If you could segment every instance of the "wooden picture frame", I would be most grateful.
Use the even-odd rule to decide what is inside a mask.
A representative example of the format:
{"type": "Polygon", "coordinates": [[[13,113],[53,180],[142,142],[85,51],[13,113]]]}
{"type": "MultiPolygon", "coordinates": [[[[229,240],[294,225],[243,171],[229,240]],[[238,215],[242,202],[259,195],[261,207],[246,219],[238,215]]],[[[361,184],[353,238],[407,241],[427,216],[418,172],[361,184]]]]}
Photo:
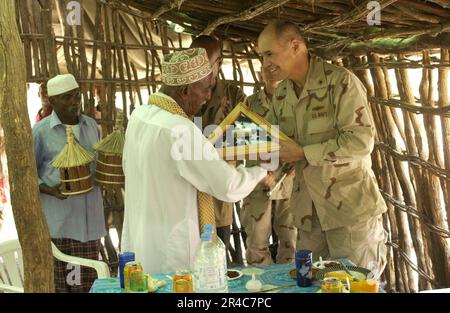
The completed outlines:
{"type": "Polygon", "coordinates": [[[271,141],[255,144],[250,144],[227,147],[216,147],[219,154],[223,159],[232,160],[255,159],[264,154],[268,154],[272,152],[279,151],[280,147],[278,143],[281,140],[289,141],[293,142],[293,140],[277,128],[275,132],[271,123],[261,116],[254,112],[244,103],[240,101],[235,107],[209,136],[208,139],[213,145],[222,138],[229,128],[237,120],[243,115],[258,126],[264,126],[265,129],[270,137],[277,139],[275,143],[271,141]]]}

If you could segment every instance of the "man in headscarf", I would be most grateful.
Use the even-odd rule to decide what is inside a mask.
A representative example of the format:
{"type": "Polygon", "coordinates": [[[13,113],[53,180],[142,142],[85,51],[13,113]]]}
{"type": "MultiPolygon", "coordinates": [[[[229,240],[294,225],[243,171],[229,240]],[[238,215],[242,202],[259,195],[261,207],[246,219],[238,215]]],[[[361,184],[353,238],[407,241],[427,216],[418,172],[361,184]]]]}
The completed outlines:
{"type": "MultiPolygon", "coordinates": [[[[80,88],[73,75],[69,74],[55,76],[47,82],[49,101],[53,111],[49,116],[33,126],[33,138],[37,165],[41,204],[44,210],[51,239],[58,249],[68,255],[98,260],[100,249],[100,239],[106,234],[103,203],[100,188],[96,186],[88,193],[79,195],[65,196],[60,191],[60,173],[58,169],[52,166],[51,162],[60,152],[66,144],[66,127],[72,127],[76,141],[85,149],[94,153],[93,145],[101,139],[95,120],[81,113],[81,99],[80,88]]],[[[64,262],[55,259],[55,292],[88,292],[97,275],[94,269],[81,266],[81,280],[78,276],[79,270],[64,262]]],[[[91,163],[91,174],[95,172],[95,162],[91,163]]]]}
{"type": "Polygon", "coordinates": [[[192,268],[195,254],[200,241],[200,229],[205,222],[214,224],[214,211],[210,195],[223,201],[234,202],[247,196],[261,180],[265,179],[267,171],[260,167],[246,168],[242,167],[234,168],[221,159],[213,146],[191,120],[197,113],[204,102],[210,99],[212,84],[211,67],[205,49],[196,48],[175,52],[165,56],[162,65],[162,78],[163,84],[160,91],[150,96],[148,105],[136,108],[131,115],[126,132],[123,159],[123,165],[125,176],[125,215],[122,239],[122,251],[135,251],[136,259],[142,262],[145,273],[169,272],[192,268]]]}
{"type": "MultiPolygon", "coordinates": [[[[218,77],[223,60],[222,49],[222,43],[213,37],[205,35],[202,35],[195,38],[191,44],[191,48],[199,47],[206,49],[212,69],[212,96],[203,106],[199,114],[202,118],[202,126],[204,128],[210,125],[219,125],[224,119],[239,102],[244,101],[246,97],[242,90],[237,86],[229,83],[223,80],[218,77]]],[[[224,202],[214,198],[214,205],[216,220],[217,233],[224,243],[228,252],[231,232],[231,226],[233,222],[233,203],[224,202]]]]}

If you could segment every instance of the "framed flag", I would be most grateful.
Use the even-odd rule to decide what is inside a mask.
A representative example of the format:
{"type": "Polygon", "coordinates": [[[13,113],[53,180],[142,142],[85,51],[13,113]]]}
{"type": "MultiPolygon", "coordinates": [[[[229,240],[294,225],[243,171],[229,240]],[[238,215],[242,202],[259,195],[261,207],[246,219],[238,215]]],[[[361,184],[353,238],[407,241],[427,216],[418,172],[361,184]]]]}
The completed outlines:
{"type": "Polygon", "coordinates": [[[249,159],[254,160],[259,159],[262,155],[271,153],[279,150],[279,140],[293,141],[293,140],[283,133],[264,118],[252,111],[242,102],[231,111],[214,131],[209,135],[208,139],[215,147],[222,158],[226,160],[238,160],[249,159]]]}

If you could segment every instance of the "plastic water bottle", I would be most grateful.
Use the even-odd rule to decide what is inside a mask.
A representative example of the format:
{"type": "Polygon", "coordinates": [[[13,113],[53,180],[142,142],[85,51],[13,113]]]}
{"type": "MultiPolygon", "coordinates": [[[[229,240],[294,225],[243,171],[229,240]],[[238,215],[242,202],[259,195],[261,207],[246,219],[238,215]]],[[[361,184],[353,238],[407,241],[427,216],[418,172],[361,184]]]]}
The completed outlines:
{"type": "Polygon", "coordinates": [[[228,284],[226,274],[226,264],[224,270],[223,261],[223,252],[219,247],[217,243],[212,240],[212,232],[206,232],[201,235],[201,242],[196,255],[194,263],[194,290],[198,293],[224,293],[228,292],[228,284]]]}
{"type": "Polygon", "coordinates": [[[223,257],[223,263],[225,274],[227,270],[227,253],[225,245],[221,239],[217,234],[216,232],[216,228],[211,224],[207,224],[203,226],[203,232],[210,233],[211,233],[211,237],[214,244],[222,251],[223,257]]]}
{"type": "Polygon", "coordinates": [[[207,232],[211,233],[212,242],[213,242],[220,251],[221,256],[222,254],[222,259],[220,263],[222,267],[224,275],[225,275],[225,281],[228,281],[227,274],[227,252],[226,247],[221,238],[217,235],[215,226],[211,224],[207,224],[203,226],[203,232],[207,232]]]}

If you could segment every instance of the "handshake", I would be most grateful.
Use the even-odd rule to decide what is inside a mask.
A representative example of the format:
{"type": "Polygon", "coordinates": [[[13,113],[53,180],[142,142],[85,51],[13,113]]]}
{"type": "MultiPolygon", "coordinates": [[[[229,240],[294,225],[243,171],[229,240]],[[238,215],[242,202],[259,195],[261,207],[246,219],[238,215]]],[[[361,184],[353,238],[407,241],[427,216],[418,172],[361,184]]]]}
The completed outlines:
{"type": "MultiPolygon", "coordinates": [[[[266,191],[269,198],[273,191],[279,188],[282,183],[286,177],[295,175],[295,163],[285,163],[281,168],[281,170],[272,171],[268,171],[267,175],[259,182],[264,187],[264,191],[266,191]]],[[[260,164],[261,167],[265,168],[264,162],[263,164],[260,164]]]]}

